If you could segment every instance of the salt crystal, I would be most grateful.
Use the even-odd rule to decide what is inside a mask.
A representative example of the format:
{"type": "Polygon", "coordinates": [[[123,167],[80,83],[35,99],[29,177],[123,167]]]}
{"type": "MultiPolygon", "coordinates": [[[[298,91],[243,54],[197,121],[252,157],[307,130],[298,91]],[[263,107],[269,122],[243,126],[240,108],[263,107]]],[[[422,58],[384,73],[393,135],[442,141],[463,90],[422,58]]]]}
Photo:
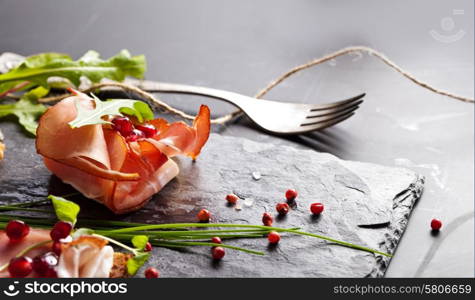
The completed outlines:
{"type": "Polygon", "coordinates": [[[254,201],[252,198],[246,198],[244,201],[244,205],[247,207],[251,207],[253,205],[254,201]]]}
{"type": "Polygon", "coordinates": [[[261,173],[259,172],[252,172],[252,175],[253,179],[257,181],[257,180],[261,179],[261,173]]]}
{"type": "Polygon", "coordinates": [[[243,209],[242,208],[241,204],[237,203],[235,206],[235,210],[239,211],[243,209]]]}

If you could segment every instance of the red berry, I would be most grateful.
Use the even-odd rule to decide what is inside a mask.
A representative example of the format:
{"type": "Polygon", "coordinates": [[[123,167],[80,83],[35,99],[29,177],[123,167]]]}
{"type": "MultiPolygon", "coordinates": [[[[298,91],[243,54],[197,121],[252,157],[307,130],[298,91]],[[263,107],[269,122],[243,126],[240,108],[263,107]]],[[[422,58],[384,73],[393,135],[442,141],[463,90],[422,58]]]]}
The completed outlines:
{"type": "Polygon", "coordinates": [[[271,214],[266,212],[267,213],[263,213],[262,221],[265,226],[272,226],[273,220],[273,216],[272,218],[271,214]]]}
{"type": "Polygon", "coordinates": [[[217,247],[213,247],[212,250],[211,249],[213,259],[217,260],[221,260],[225,255],[225,251],[223,247],[219,247],[219,246],[217,247]]]}
{"type": "Polygon", "coordinates": [[[18,241],[22,239],[27,236],[30,230],[30,228],[27,224],[22,221],[18,220],[13,220],[9,221],[6,227],[6,233],[10,240],[13,241],[18,241]]]}
{"type": "Polygon", "coordinates": [[[62,249],[61,242],[53,242],[52,247],[52,251],[58,256],[60,256],[62,249]]]}
{"type": "Polygon", "coordinates": [[[145,138],[145,134],[141,131],[137,129],[133,129],[131,133],[127,136],[126,135],[126,140],[129,142],[134,142],[139,140],[145,138]]]}
{"type": "Polygon", "coordinates": [[[152,246],[150,242],[147,242],[145,248],[144,246],[144,251],[149,252],[152,250],[152,246]]]}
{"type": "Polygon", "coordinates": [[[36,256],[33,260],[32,266],[34,271],[40,276],[43,277],[56,277],[56,272],[54,268],[58,263],[58,257],[55,253],[51,252],[49,252],[42,255],[36,256]]]}
{"type": "Polygon", "coordinates": [[[212,243],[218,244],[222,244],[222,240],[218,237],[213,237],[211,240],[212,243]]]}
{"type": "Polygon", "coordinates": [[[197,216],[198,220],[202,222],[209,222],[210,217],[211,215],[209,211],[205,209],[201,209],[198,213],[197,216]]]}
{"type": "Polygon", "coordinates": [[[156,135],[157,131],[157,130],[154,125],[150,124],[143,124],[141,125],[137,125],[135,126],[136,128],[144,133],[146,138],[150,138],[156,135]]]}
{"type": "Polygon", "coordinates": [[[11,259],[8,266],[8,270],[10,274],[11,277],[19,277],[19,278],[28,276],[32,271],[33,270],[32,266],[32,262],[31,258],[24,256],[20,256],[22,257],[16,257],[11,259]]]}
{"type": "Polygon", "coordinates": [[[279,243],[280,239],[280,234],[278,232],[272,231],[268,233],[268,239],[269,243],[274,244],[275,244],[279,243]]]}
{"type": "Polygon", "coordinates": [[[152,267],[150,267],[146,269],[144,275],[145,273],[145,277],[149,279],[152,278],[158,278],[159,276],[160,275],[158,270],[152,267]]]}
{"type": "Polygon", "coordinates": [[[58,277],[57,272],[55,268],[52,268],[48,269],[48,270],[44,276],[46,278],[56,278],[58,277]]]}
{"type": "Polygon", "coordinates": [[[285,196],[288,201],[292,201],[295,200],[295,199],[298,195],[297,191],[294,189],[290,189],[286,191],[285,196]]]}
{"type": "Polygon", "coordinates": [[[53,228],[50,232],[50,235],[53,241],[57,242],[61,239],[66,238],[70,233],[73,228],[73,226],[70,222],[60,221],[55,224],[53,228]]]}
{"type": "Polygon", "coordinates": [[[288,204],[286,203],[278,203],[276,206],[276,208],[277,212],[281,215],[286,215],[289,211],[290,208],[288,204]]]}
{"type": "Polygon", "coordinates": [[[312,205],[311,203],[310,209],[313,214],[317,215],[322,213],[324,209],[324,205],[321,203],[313,203],[312,205]]]}
{"type": "Polygon", "coordinates": [[[234,194],[228,194],[226,197],[227,202],[231,204],[236,204],[239,199],[239,197],[234,194]]]}
{"type": "Polygon", "coordinates": [[[126,137],[130,135],[134,128],[133,124],[132,123],[129,118],[125,117],[115,117],[112,121],[113,127],[115,130],[119,132],[122,136],[126,137]]]}
{"type": "Polygon", "coordinates": [[[442,224],[441,220],[437,219],[432,219],[431,224],[431,226],[432,230],[437,231],[441,229],[442,225],[442,224]]]}

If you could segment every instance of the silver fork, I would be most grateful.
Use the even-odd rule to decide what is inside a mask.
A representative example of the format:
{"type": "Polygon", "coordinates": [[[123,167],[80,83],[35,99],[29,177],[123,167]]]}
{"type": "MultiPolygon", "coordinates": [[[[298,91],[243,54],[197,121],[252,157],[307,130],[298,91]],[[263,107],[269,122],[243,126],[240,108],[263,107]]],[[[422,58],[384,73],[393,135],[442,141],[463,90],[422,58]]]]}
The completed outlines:
{"type": "Polygon", "coordinates": [[[329,127],[341,122],[353,116],[355,111],[363,101],[364,93],[344,100],[322,104],[301,104],[258,99],[227,91],[204,87],[170,83],[157,82],[145,80],[129,80],[126,82],[132,84],[148,92],[184,93],[189,94],[201,95],[223,100],[228,102],[238,107],[257,125],[264,130],[273,134],[284,135],[300,134],[329,127]]]}

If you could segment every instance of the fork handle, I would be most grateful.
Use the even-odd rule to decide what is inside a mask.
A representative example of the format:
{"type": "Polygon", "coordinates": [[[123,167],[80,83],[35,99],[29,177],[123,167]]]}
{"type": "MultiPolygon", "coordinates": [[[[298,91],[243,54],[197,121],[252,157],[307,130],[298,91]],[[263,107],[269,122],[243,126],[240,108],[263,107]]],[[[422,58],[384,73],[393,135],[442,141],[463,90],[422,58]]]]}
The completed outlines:
{"type": "Polygon", "coordinates": [[[236,93],[217,89],[198,86],[170,83],[159,82],[144,80],[141,81],[134,81],[133,84],[140,88],[149,92],[181,93],[190,94],[201,95],[223,100],[232,104],[239,107],[245,104],[256,99],[251,97],[246,96],[236,93]]]}

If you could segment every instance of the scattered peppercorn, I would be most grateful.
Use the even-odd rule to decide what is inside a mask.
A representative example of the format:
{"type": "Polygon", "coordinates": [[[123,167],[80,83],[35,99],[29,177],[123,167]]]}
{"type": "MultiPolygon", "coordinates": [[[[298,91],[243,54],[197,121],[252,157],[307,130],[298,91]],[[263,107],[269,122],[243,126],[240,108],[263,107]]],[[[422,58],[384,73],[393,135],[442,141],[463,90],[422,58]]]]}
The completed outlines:
{"type": "Polygon", "coordinates": [[[272,226],[273,222],[273,218],[270,213],[266,212],[264,212],[262,217],[262,221],[265,227],[266,226],[272,226]]]}
{"type": "Polygon", "coordinates": [[[226,197],[226,199],[228,203],[233,205],[236,204],[239,198],[239,197],[234,194],[228,194],[226,197]]]}
{"type": "Polygon", "coordinates": [[[311,212],[316,215],[318,215],[322,213],[324,209],[324,205],[321,203],[312,203],[310,207],[311,212]]]}
{"type": "Polygon", "coordinates": [[[297,198],[298,194],[298,192],[294,189],[290,189],[286,191],[285,196],[288,202],[289,201],[293,201],[297,198]]]}
{"type": "Polygon", "coordinates": [[[441,229],[442,225],[442,224],[441,220],[437,219],[432,219],[431,224],[431,226],[432,230],[437,231],[441,229]]]}
{"type": "Polygon", "coordinates": [[[153,278],[158,278],[159,276],[160,275],[158,270],[152,267],[150,267],[146,269],[144,274],[146,278],[150,279],[153,278]]]}
{"type": "Polygon", "coordinates": [[[269,243],[274,244],[275,244],[279,243],[280,239],[280,234],[278,232],[272,231],[268,233],[268,239],[269,243]]]}
{"type": "Polygon", "coordinates": [[[223,247],[219,247],[219,246],[217,247],[213,247],[212,250],[211,249],[213,259],[217,260],[221,260],[225,255],[225,251],[223,247]]]}
{"type": "Polygon", "coordinates": [[[288,204],[286,203],[279,203],[276,205],[276,209],[280,216],[281,214],[282,216],[287,214],[288,213],[290,208],[288,204]]]}
{"type": "Polygon", "coordinates": [[[202,209],[198,212],[197,217],[200,222],[209,222],[210,216],[211,218],[211,214],[208,210],[204,209],[202,209]]]}

